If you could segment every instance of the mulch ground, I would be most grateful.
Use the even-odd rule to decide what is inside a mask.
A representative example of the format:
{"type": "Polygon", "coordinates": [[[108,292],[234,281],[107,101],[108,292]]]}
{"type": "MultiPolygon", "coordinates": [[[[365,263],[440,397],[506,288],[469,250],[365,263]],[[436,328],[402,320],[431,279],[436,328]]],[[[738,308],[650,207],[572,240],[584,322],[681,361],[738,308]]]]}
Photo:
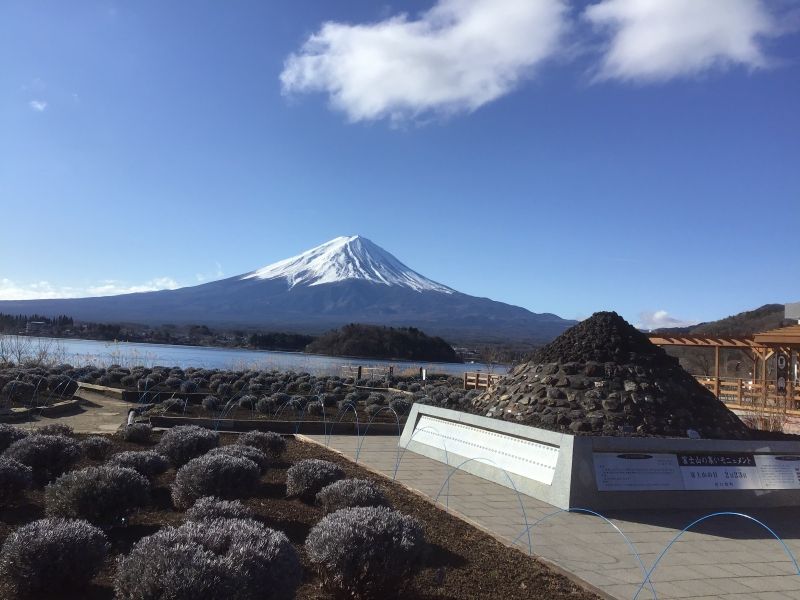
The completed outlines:
{"type": "MultiPolygon", "coordinates": [[[[404,598],[435,599],[489,599],[596,600],[597,596],[584,590],[538,561],[505,546],[488,535],[434,506],[429,502],[403,487],[356,465],[341,455],[314,444],[288,439],[286,454],[263,476],[256,495],[243,501],[265,525],[284,532],[299,551],[305,568],[305,577],[296,597],[302,599],[334,597],[320,587],[320,583],[303,553],[303,544],[310,530],[324,516],[319,508],[286,497],[286,471],[293,462],[307,458],[320,458],[340,464],[347,476],[373,480],[383,488],[393,507],[420,520],[424,525],[430,551],[424,567],[405,590],[398,590],[398,595],[404,598]]],[[[172,507],[169,490],[176,471],[170,470],[153,481],[152,504],[133,516],[126,527],[112,528],[108,533],[112,548],[104,567],[90,587],[79,594],[55,595],[50,597],[73,600],[103,600],[113,598],[113,581],[117,557],[128,552],[137,541],[166,525],[181,525],[184,515],[172,507]]],[[[43,490],[28,491],[24,500],[16,506],[0,511],[0,543],[17,526],[44,516],[43,490]]],[[[114,452],[144,448],[115,439],[114,452]]],[[[221,445],[232,443],[236,438],[231,434],[221,434],[221,445]]],[[[87,460],[75,466],[79,469],[96,463],[87,460]]]]}

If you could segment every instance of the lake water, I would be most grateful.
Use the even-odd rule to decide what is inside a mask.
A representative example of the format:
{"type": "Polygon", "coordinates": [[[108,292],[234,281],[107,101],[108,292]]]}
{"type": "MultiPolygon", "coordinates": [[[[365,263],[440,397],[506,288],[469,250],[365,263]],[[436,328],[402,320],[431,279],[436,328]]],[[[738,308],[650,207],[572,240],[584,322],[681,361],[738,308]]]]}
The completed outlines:
{"type": "MultiPolygon", "coordinates": [[[[395,375],[424,367],[431,373],[443,373],[460,376],[467,371],[488,371],[487,365],[476,363],[442,363],[332,357],[301,353],[173,345],[30,337],[33,346],[47,346],[58,357],[58,361],[75,365],[92,364],[103,366],[118,364],[125,366],[143,365],[151,367],[155,365],[168,366],[226,369],[266,369],[303,371],[319,375],[327,374],[339,375],[343,365],[379,366],[394,366],[395,375]]],[[[506,371],[505,367],[495,365],[492,372],[501,373],[506,371]]]]}

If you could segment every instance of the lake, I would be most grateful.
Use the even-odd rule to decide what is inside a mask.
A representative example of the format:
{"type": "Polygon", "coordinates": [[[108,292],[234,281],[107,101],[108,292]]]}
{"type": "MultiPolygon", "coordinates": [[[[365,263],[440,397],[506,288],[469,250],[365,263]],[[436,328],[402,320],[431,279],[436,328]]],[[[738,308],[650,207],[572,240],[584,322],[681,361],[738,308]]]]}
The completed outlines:
{"type": "MultiPolygon", "coordinates": [[[[301,353],[159,344],[123,342],[109,342],[90,340],[36,337],[28,337],[35,346],[49,346],[60,362],[66,362],[74,365],[93,364],[104,366],[115,364],[129,367],[134,365],[192,367],[214,369],[253,369],[303,371],[318,375],[339,375],[343,365],[379,366],[394,366],[395,375],[424,367],[431,373],[443,373],[459,376],[468,371],[488,371],[487,365],[477,363],[445,363],[333,357],[301,353]]],[[[504,373],[508,368],[496,364],[492,370],[496,373],[504,373]]]]}

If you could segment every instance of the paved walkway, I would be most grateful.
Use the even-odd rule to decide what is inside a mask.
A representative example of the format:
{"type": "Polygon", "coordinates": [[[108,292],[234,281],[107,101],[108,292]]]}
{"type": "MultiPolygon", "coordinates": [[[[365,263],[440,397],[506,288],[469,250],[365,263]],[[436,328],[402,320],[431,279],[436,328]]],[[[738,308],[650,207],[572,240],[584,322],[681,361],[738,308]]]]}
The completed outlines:
{"type": "Polygon", "coordinates": [[[35,428],[54,422],[63,423],[72,427],[77,433],[114,433],[127,417],[131,404],[97,393],[81,390],[74,396],[82,399],[81,405],[78,409],[56,416],[50,417],[38,416],[33,420],[21,421],[14,424],[24,428],[35,428]]]}
{"type": "MultiPolygon", "coordinates": [[[[651,578],[658,599],[729,600],[800,600],[800,575],[780,543],[758,525],[741,518],[723,516],[709,519],[682,537],[663,558],[651,578]]],[[[610,524],[595,516],[561,512],[531,528],[531,541],[534,554],[573,574],[609,598],[632,600],[644,578],[643,571],[623,537],[610,524]]],[[[520,500],[529,524],[559,511],[552,506],[527,496],[518,496],[512,490],[463,472],[453,475],[439,498],[450,510],[507,543],[528,552],[529,547],[520,500]]],[[[669,542],[687,525],[708,512],[685,511],[663,512],[629,511],[606,516],[626,535],[639,553],[645,568],[649,569],[669,542]]],[[[397,473],[397,480],[431,498],[435,499],[452,468],[433,460],[407,451],[402,456],[397,473]]],[[[397,437],[367,436],[363,442],[358,462],[392,478],[398,458],[397,437]]],[[[750,515],[763,521],[780,535],[794,554],[800,557],[800,510],[772,509],[768,511],[747,511],[750,515]]],[[[357,440],[351,436],[332,436],[329,446],[355,459],[357,440]]],[[[654,598],[653,592],[647,586],[637,596],[641,600],[654,598]]],[[[325,444],[325,436],[305,436],[315,442],[325,444]]]]}

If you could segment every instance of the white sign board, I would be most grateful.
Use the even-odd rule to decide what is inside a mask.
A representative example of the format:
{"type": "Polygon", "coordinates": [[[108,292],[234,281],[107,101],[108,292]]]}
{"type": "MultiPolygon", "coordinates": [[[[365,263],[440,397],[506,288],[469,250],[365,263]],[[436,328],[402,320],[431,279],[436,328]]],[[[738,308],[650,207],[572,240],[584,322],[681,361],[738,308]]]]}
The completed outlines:
{"type": "Polygon", "coordinates": [[[628,453],[594,453],[593,457],[598,491],[694,490],[745,490],[800,489],[800,455],[762,455],[746,453],[688,453],[666,454],[628,453]]]}
{"type": "Polygon", "coordinates": [[[683,490],[683,483],[676,456],[671,454],[621,453],[594,453],[594,462],[597,485],[599,491],[634,491],[657,490],[683,490]]]}
{"type": "MultiPolygon", "coordinates": [[[[410,441],[425,444],[468,459],[498,467],[508,472],[549,485],[552,484],[559,453],[558,447],[512,436],[452,421],[437,418],[427,415],[422,415],[417,423],[410,441]]],[[[453,461],[448,460],[452,466],[456,466],[453,461]]]]}
{"type": "Polygon", "coordinates": [[[800,489],[800,456],[796,455],[756,455],[755,459],[760,475],[763,489],[800,489]]]}

